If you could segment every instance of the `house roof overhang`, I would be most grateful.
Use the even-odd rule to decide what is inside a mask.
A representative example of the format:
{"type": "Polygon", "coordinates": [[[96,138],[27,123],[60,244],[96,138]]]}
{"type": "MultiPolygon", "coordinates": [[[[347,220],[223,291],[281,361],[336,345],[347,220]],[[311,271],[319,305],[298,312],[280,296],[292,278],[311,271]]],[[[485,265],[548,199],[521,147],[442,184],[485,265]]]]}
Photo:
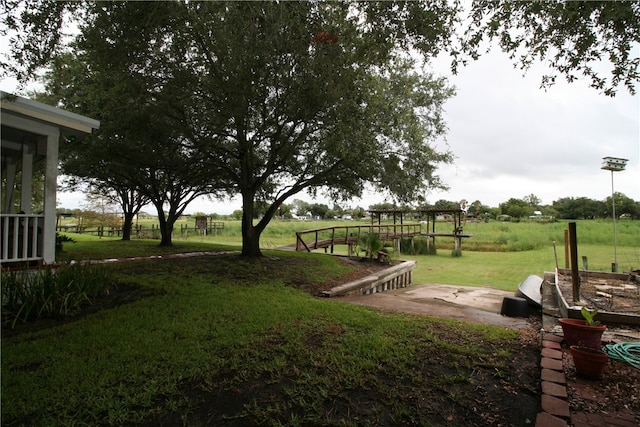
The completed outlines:
{"type": "Polygon", "coordinates": [[[0,93],[2,115],[10,114],[39,122],[51,126],[58,127],[63,134],[90,134],[95,130],[99,129],[101,123],[97,120],[42,103],[1,91],[0,93]]]}
{"type": "MultiPolygon", "coordinates": [[[[33,147],[39,146],[43,136],[52,135],[60,135],[64,139],[72,137],[78,139],[90,134],[100,126],[100,121],[45,104],[1,91],[0,98],[1,149],[2,167],[6,167],[7,162],[12,163],[18,161],[26,144],[33,147]]],[[[35,149],[43,155],[45,149],[35,149]]]]}

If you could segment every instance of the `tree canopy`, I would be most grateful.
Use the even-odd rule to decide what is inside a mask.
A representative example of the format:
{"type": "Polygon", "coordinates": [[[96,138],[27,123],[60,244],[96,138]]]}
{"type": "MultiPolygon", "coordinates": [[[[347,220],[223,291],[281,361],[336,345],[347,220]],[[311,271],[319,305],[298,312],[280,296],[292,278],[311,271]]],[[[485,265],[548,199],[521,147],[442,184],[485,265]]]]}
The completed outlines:
{"type": "Polygon", "coordinates": [[[88,3],[81,11],[80,34],[72,46],[79,65],[63,69],[65,73],[80,70],[59,100],[86,113],[98,106],[101,118],[112,122],[104,128],[102,146],[86,147],[87,155],[107,159],[110,166],[127,163],[131,168],[116,168],[127,175],[127,182],[149,197],[160,213],[165,199],[154,197],[148,190],[161,176],[164,183],[177,183],[171,190],[187,201],[197,185],[243,197],[243,255],[260,255],[259,235],[287,198],[305,190],[315,194],[321,190],[336,200],[360,195],[368,184],[404,201],[428,189],[443,187],[435,173],[438,163],[451,161],[451,155],[434,147],[446,130],[442,116],[442,105],[454,93],[441,78],[417,72],[406,50],[431,38],[434,42],[430,49],[436,51],[443,26],[408,25],[410,21],[392,19],[399,13],[413,14],[425,11],[412,4],[363,4],[299,2],[197,2],[127,3],[88,3]],[[140,147],[149,154],[141,157],[140,147]],[[189,182],[177,179],[186,175],[189,182]]]}
{"type": "Polygon", "coordinates": [[[542,77],[541,87],[553,86],[558,76],[563,76],[569,83],[583,76],[590,82],[593,88],[609,96],[613,96],[621,85],[634,95],[640,76],[640,2],[627,0],[619,1],[501,1],[484,0],[472,2],[469,24],[460,38],[460,47],[452,51],[455,57],[454,68],[468,57],[476,59],[494,39],[499,45],[521,69],[528,70],[533,63],[543,63],[551,71],[542,77]]]}

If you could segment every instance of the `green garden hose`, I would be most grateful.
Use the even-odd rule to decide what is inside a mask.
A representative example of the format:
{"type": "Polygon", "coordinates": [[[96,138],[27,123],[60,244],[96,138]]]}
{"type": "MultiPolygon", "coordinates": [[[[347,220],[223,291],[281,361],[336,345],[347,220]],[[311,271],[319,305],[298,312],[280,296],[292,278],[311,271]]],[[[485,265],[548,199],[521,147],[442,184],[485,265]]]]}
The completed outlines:
{"type": "Polygon", "coordinates": [[[604,352],[613,359],[620,360],[628,363],[637,369],[640,369],[640,342],[622,342],[624,343],[608,344],[603,347],[604,352]]]}

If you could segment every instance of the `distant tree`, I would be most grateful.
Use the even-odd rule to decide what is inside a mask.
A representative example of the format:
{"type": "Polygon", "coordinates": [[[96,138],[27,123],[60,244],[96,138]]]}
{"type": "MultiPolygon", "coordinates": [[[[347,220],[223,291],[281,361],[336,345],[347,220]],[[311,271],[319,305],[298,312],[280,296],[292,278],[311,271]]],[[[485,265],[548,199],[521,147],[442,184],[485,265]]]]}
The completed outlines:
{"type": "Polygon", "coordinates": [[[288,219],[292,218],[292,206],[287,204],[283,203],[278,208],[277,216],[281,218],[282,219],[288,219]]]}
{"type": "Polygon", "coordinates": [[[395,210],[400,208],[394,203],[388,202],[382,202],[384,203],[379,203],[370,205],[368,209],[369,210],[395,210]]]}
{"type": "Polygon", "coordinates": [[[541,208],[542,212],[544,216],[551,218],[558,218],[558,213],[556,209],[551,205],[546,205],[542,207],[541,208]]]}
{"type": "Polygon", "coordinates": [[[294,199],[292,203],[292,212],[298,216],[306,216],[307,214],[310,210],[310,203],[307,202],[300,199],[294,199]]]}
{"type": "Polygon", "coordinates": [[[241,210],[234,210],[230,216],[231,218],[235,220],[239,220],[242,219],[242,215],[243,211],[241,210]]]}
{"type": "Polygon", "coordinates": [[[606,207],[604,202],[599,201],[584,197],[575,198],[570,197],[553,200],[552,207],[557,213],[557,217],[561,219],[582,219],[601,218],[606,215],[606,207]]]}
{"type": "Polygon", "coordinates": [[[359,206],[357,206],[351,210],[351,214],[352,218],[356,219],[360,219],[365,217],[367,212],[366,213],[365,209],[359,206]]]}
{"type": "Polygon", "coordinates": [[[632,216],[633,219],[640,219],[640,201],[636,201],[635,204],[635,208],[633,213],[632,216]]]}
{"type": "Polygon", "coordinates": [[[489,218],[493,218],[494,219],[498,217],[501,213],[501,209],[498,207],[491,207],[488,212],[487,214],[489,218]]]}
{"type": "Polygon", "coordinates": [[[491,211],[490,207],[482,204],[481,200],[476,200],[469,205],[468,211],[468,215],[472,215],[478,219],[487,219],[495,216],[491,211]]]}
{"type": "Polygon", "coordinates": [[[329,208],[326,204],[322,204],[314,203],[309,205],[309,210],[314,218],[318,218],[325,219],[329,210],[329,208]]]}
{"type": "MultiPolygon", "coordinates": [[[[614,192],[615,200],[615,204],[616,216],[618,219],[621,215],[625,214],[633,217],[637,216],[637,204],[634,200],[619,192],[614,192]]],[[[612,217],[613,211],[612,197],[608,196],[605,201],[606,211],[607,217],[612,217]]]]}
{"type": "Polygon", "coordinates": [[[527,204],[533,208],[538,208],[541,203],[541,199],[534,194],[531,194],[526,196],[521,199],[527,203],[527,204]]]}
{"type": "Polygon", "coordinates": [[[443,200],[445,199],[437,200],[434,204],[433,209],[440,209],[447,210],[456,209],[460,209],[460,206],[458,202],[443,200]]]}
{"type": "Polygon", "coordinates": [[[530,205],[525,201],[521,199],[511,198],[506,202],[499,204],[501,214],[509,215],[513,218],[521,218],[526,217],[532,214],[532,209],[530,205]]]}
{"type": "Polygon", "coordinates": [[[345,211],[339,204],[335,203],[334,203],[331,209],[331,212],[332,210],[334,216],[341,216],[343,215],[345,211]]]}

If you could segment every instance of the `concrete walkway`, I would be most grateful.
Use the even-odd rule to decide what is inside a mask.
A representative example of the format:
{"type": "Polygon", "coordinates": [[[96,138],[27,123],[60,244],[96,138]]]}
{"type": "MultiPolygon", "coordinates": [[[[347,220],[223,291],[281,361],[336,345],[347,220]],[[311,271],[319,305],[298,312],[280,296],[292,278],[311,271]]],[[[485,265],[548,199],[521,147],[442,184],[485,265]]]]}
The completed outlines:
{"type": "Polygon", "coordinates": [[[431,284],[429,285],[415,285],[390,291],[368,295],[356,295],[339,297],[341,301],[399,312],[406,312],[444,318],[454,319],[472,323],[487,324],[515,329],[519,329],[529,327],[528,319],[507,317],[500,314],[503,298],[515,294],[511,291],[503,291],[494,289],[440,284],[431,284]]]}

